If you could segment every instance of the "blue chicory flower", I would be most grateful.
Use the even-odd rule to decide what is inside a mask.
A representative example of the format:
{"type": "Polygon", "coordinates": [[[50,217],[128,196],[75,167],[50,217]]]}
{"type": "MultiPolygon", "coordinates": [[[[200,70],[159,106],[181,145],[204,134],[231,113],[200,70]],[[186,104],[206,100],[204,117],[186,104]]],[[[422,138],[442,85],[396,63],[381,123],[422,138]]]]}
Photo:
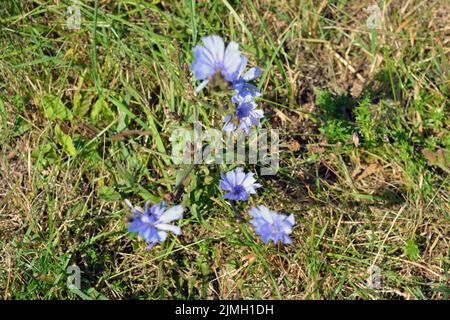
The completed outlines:
{"type": "MultiPolygon", "coordinates": [[[[260,126],[260,119],[263,118],[264,114],[262,110],[256,108],[256,104],[253,99],[252,95],[248,95],[243,98],[239,97],[239,103],[236,109],[236,113],[235,114],[237,118],[239,123],[237,126],[238,129],[243,129],[248,134],[252,125],[260,126]]],[[[233,117],[231,115],[227,115],[224,119],[224,125],[223,130],[228,132],[236,129],[236,126],[232,120],[233,117]]]]}
{"type": "Polygon", "coordinates": [[[177,226],[168,223],[182,218],[183,208],[181,205],[174,206],[166,210],[166,205],[164,201],[159,204],[149,207],[149,202],[146,203],[143,211],[139,208],[133,207],[129,200],[125,200],[126,204],[131,208],[133,214],[128,224],[128,230],[131,232],[136,232],[149,243],[147,248],[150,249],[159,242],[164,242],[167,237],[167,232],[171,232],[177,235],[181,235],[181,229],[177,226]]]}
{"type": "Polygon", "coordinates": [[[191,66],[191,70],[193,71],[196,80],[203,80],[201,84],[196,88],[196,92],[198,92],[204,88],[208,83],[210,78],[219,73],[227,82],[233,82],[237,77],[239,68],[241,65],[242,56],[239,50],[239,45],[235,42],[230,42],[226,48],[221,37],[214,35],[203,38],[203,46],[199,45],[194,47],[194,60],[191,66]]]}
{"type": "Polygon", "coordinates": [[[288,235],[292,232],[292,228],[295,224],[294,215],[292,214],[289,216],[272,211],[263,205],[256,207],[253,207],[249,213],[253,218],[250,222],[254,227],[256,233],[260,236],[262,241],[266,244],[270,239],[275,243],[280,241],[285,244],[291,244],[292,242],[288,235]]]}
{"type": "Polygon", "coordinates": [[[254,173],[249,173],[245,174],[242,168],[238,168],[230,171],[225,174],[221,173],[220,188],[223,190],[229,192],[224,195],[224,199],[235,200],[241,200],[245,201],[248,200],[250,194],[255,194],[256,190],[255,189],[262,186],[260,184],[256,183],[256,179],[253,177],[254,173]]]}

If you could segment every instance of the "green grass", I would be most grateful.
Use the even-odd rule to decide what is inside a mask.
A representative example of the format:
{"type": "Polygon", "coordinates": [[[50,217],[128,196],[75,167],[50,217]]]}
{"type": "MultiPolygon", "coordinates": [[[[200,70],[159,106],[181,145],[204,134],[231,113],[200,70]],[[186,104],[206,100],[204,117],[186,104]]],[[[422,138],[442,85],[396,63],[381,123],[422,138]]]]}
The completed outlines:
{"type": "Polygon", "coordinates": [[[450,150],[448,14],[444,1],[379,1],[384,17],[381,30],[367,30],[365,8],[373,2],[333,1],[190,1],[106,0],[81,2],[82,25],[79,31],[66,30],[66,10],[72,1],[14,0],[0,3],[0,295],[7,299],[448,299],[450,254],[449,192],[450,150]],[[169,138],[174,129],[191,125],[196,116],[207,127],[221,127],[218,113],[225,96],[206,91],[196,97],[194,93],[195,82],[189,70],[193,46],[212,33],[240,43],[252,66],[260,65],[264,72],[257,82],[264,95],[259,103],[265,112],[264,127],[280,129],[280,169],[276,176],[258,176],[262,191],[240,208],[246,213],[250,206],[261,204],[296,217],[292,246],[262,245],[249,225],[235,220],[233,209],[217,187],[222,165],[197,165],[190,170],[171,163],[169,138]],[[142,240],[126,231],[126,218],[130,213],[122,201],[127,198],[138,204],[170,198],[171,194],[180,194],[180,201],[187,209],[181,224],[184,232],[149,251],[142,240]],[[67,286],[67,266],[77,264],[81,270],[81,291],[67,286]],[[370,289],[366,284],[371,265],[381,268],[382,288],[370,289]]]}

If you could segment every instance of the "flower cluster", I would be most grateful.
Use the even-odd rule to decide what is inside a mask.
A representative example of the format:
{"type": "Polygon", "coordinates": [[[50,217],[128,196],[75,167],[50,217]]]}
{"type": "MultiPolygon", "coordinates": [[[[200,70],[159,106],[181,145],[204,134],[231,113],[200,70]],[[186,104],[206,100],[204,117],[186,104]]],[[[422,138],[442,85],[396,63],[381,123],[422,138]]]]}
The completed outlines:
{"type": "Polygon", "coordinates": [[[222,38],[214,35],[203,38],[203,46],[197,45],[194,49],[194,60],[191,66],[193,72],[196,79],[202,81],[200,85],[196,88],[196,92],[200,92],[207,84],[217,87],[225,88],[230,87],[234,90],[234,94],[231,99],[232,103],[236,106],[234,114],[225,115],[223,129],[226,131],[232,131],[236,129],[241,129],[248,134],[252,125],[259,126],[260,120],[263,116],[263,111],[258,109],[256,104],[254,98],[261,95],[257,87],[249,83],[261,74],[261,68],[254,67],[245,72],[248,60],[239,50],[239,45],[235,42],[229,42],[226,49],[222,38]]]}
{"type": "MultiPolygon", "coordinates": [[[[218,36],[211,36],[203,38],[203,46],[197,45],[194,49],[194,60],[191,67],[196,79],[203,82],[195,89],[198,93],[208,84],[214,87],[218,87],[223,89],[230,88],[235,91],[230,101],[235,105],[234,114],[225,115],[223,131],[232,131],[240,129],[249,134],[251,126],[260,126],[260,120],[264,115],[262,110],[257,109],[255,98],[261,95],[257,87],[249,83],[261,74],[261,70],[257,66],[246,71],[248,59],[239,52],[239,45],[233,41],[225,47],[223,40],[218,36]]],[[[129,232],[137,232],[148,244],[148,249],[160,242],[164,242],[170,232],[176,235],[181,235],[181,228],[171,223],[182,218],[183,208],[180,204],[167,209],[165,202],[151,206],[147,201],[143,210],[134,206],[126,199],[126,203],[131,209],[133,214],[128,223],[129,232]]],[[[268,243],[270,239],[275,243],[291,244],[292,240],[288,237],[295,223],[294,216],[281,214],[270,210],[263,205],[250,208],[249,214],[252,218],[250,223],[263,242],[268,243]]],[[[256,189],[261,187],[254,177],[254,173],[245,173],[243,168],[239,167],[226,173],[222,173],[219,185],[224,192],[223,198],[233,202],[233,209],[236,201],[248,201],[250,196],[256,194],[256,189]]]]}

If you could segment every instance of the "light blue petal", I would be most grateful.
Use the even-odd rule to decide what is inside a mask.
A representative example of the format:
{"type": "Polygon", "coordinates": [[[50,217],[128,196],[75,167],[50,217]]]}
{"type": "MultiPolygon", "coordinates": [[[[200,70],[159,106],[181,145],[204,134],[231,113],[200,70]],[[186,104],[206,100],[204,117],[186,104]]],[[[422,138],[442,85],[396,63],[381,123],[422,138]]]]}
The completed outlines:
{"type": "Polygon", "coordinates": [[[230,171],[226,173],[226,177],[229,184],[232,188],[236,185],[235,174],[233,171],[230,171]]]}
{"type": "Polygon", "coordinates": [[[296,223],[295,222],[294,215],[292,214],[285,220],[292,226],[296,223]]]}
{"type": "Polygon", "coordinates": [[[202,80],[207,78],[211,76],[215,73],[215,66],[214,62],[210,61],[210,57],[206,50],[202,47],[197,46],[194,50],[194,61],[191,65],[191,69],[193,72],[196,80],[202,80]]]}
{"type": "Polygon", "coordinates": [[[227,181],[228,180],[220,180],[220,181],[219,185],[222,190],[227,191],[231,191],[232,189],[232,188],[227,181]]]}
{"type": "Polygon", "coordinates": [[[242,79],[246,81],[250,81],[261,75],[261,70],[259,67],[255,67],[250,69],[242,76],[242,79]]]}
{"type": "Polygon", "coordinates": [[[237,73],[241,64],[241,54],[239,50],[239,45],[235,42],[230,42],[227,47],[223,63],[223,69],[222,74],[227,81],[233,81],[236,79],[237,73]]]}
{"type": "Polygon", "coordinates": [[[152,242],[147,246],[148,251],[149,250],[151,249],[159,242],[156,241],[152,242]]]}
{"type": "Polygon", "coordinates": [[[259,211],[259,216],[269,223],[272,224],[274,221],[272,215],[275,212],[271,212],[268,208],[263,205],[261,205],[258,207],[259,211]]]}
{"type": "Polygon", "coordinates": [[[166,240],[167,236],[167,232],[163,231],[157,231],[157,236],[160,242],[164,242],[166,240]]]}
{"type": "Polygon", "coordinates": [[[182,218],[182,214],[184,210],[182,206],[181,205],[177,205],[165,211],[165,213],[159,218],[157,222],[160,223],[167,223],[172,221],[177,220],[182,218]]]}
{"type": "Polygon", "coordinates": [[[242,172],[242,168],[240,172],[238,169],[240,168],[236,169],[235,174],[235,181],[236,185],[241,185],[243,182],[246,176],[245,173],[242,172]]]}
{"type": "Polygon", "coordinates": [[[196,93],[198,93],[208,84],[209,80],[204,80],[195,90],[196,93]]]}
{"type": "Polygon", "coordinates": [[[213,60],[215,63],[224,61],[224,48],[225,50],[223,39],[216,35],[212,35],[214,36],[210,36],[203,38],[203,42],[206,50],[210,53],[213,58],[213,60]]]}
{"type": "Polygon", "coordinates": [[[168,224],[159,224],[155,225],[156,228],[163,231],[166,231],[174,233],[176,235],[180,235],[181,233],[181,229],[180,227],[168,224]]]}
{"type": "Polygon", "coordinates": [[[234,131],[235,127],[235,124],[231,121],[230,121],[232,117],[231,115],[227,115],[224,120],[224,124],[225,123],[222,129],[223,131],[228,132],[234,131]]]}

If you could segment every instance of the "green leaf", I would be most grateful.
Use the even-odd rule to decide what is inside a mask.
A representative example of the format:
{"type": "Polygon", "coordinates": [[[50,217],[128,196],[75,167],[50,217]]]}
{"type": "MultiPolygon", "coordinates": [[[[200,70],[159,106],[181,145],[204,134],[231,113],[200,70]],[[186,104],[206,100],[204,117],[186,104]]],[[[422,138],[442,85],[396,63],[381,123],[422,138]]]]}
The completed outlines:
{"type": "Polygon", "coordinates": [[[58,159],[57,151],[55,149],[53,144],[49,142],[48,143],[38,146],[31,154],[32,157],[36,159],[35,166],[41,168],[53,163],[58,159]]]}
{"type": "Polygon", "coordinates": [[[96,300],[109,300],[108,298],[99,292],[94,288],[89,288],[87,291],[87,292],[89,295],[91,297],[96,300]]]}
{"type": "Polygon", "coordinates": [[[410,240],[407,240],[405,245],[404,248],[404,252],[407,257],[411,260],[417,260],[419,257],[419,249],[417,245],[414,241],[413,239],[408,239],[410,240]]]}
{"type": "Polygon", "coordinates": [[[99,189],[99,196],[102,200],[109,201],[117,201],[121,199],[121,195],[111,187],[105,186],[99,189]]]}
{"type": "Polygon", "coordinates": [[[40,104],[43,110],[46,117],[50,120],[58,119],[63,120],[71,120],[73,117],[72,112],[66,108],[64,104],[59,97],[50,94],[42,97],[40,104]]]}
{"type": "Polygon", "coordinates": [[[31,127],[30,123],[25,120],[21,117],[17,117],[15,122],[13,130],[13,136],[15,137],[23,135],[26,132],[31,129],[31,127]]]}
{"type": "Polygon", "coordinates": [[[55,128],[56,139],[58,143],[62,146],[63,150],[70,156],[76,156],[77,152],[74,145],[71,137],[63,132],[58,124],[55,128]]]}
{"type": "Polygon", "coordinates": [[[140,187],[139,185],[137,193],[139,194],[141,198],[151,201],[153,203],[157,203],[161,202],[161,198],[151,193],[143,187],[140,187]]]}
{"type": "Polygon", "coordinates": [[[90,118],[93,123],[98,123],[101,114],[103,116],[102,118],[106,120],[108,122],[112,122],[114,119],[114,113],[110,108],[108,104],[104,99],[103,97],[102,97],[97,100],[93,106],[90,114],[90,118]]]}
{"type": "Polygon", "coordinates": [[[74,110],[74,113],[80,117],[84,117],[87,113],[88,114],[90,108],[92,104],[92,101],[94,97],[91,93],[91,95],[88,95],[84,96],[78,105],[74,110]]]}
{"type": "Polygon", "coordinates": [[[73,293],[79,296],[81,299],[86,300],[94,300],[91,297],[87,295],[82,291],[75,286],[75,285],[72,284],[68,286],[68,289],[73,293]]]}
{"type": "Polygon", "coordinates": [[[73,106],[72,110],[76,113],[78,113],[75,111],[79,109],[81,105],[82,97],[81,93],[78,91],[77,90],[74,94],[73,99],[73,106]]]}

